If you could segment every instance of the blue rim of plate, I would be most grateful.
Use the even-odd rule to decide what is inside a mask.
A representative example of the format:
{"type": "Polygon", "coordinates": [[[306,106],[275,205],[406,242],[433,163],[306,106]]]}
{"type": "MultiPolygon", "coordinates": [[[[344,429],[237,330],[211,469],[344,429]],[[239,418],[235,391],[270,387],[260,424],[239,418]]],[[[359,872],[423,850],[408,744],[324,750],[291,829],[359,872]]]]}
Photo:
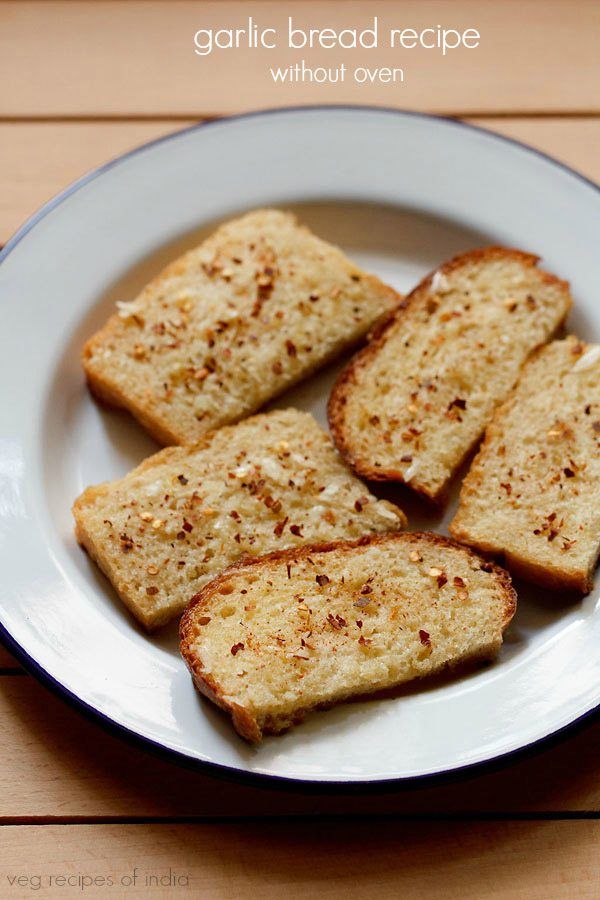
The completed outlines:
{"type": "MultiPolygon", "coordinates": [[[[496,771],[553,747],[565,738],[600,719],[600,704],[555,731],[523,746],[481,761],[428,774],[361,781],[304,779],[260,773],[199,759],[165,746],[122,725],[79,697],[42,667],[12,636],[0,620],[0,640],[27,672],[84,717],[133,746],[144,750],[159,758],[214,777],[251,786],[311,793],[334,794],[345,793],[360,794],[433,787],[496,771]]],[[[124,160],[157,145],[176,139],[184,134],[237,120],[268,116],[291,112],[300,114],[306,111],[357,110],[441,122],[447,126],[473,131],[487,136],[490,140],[504,142],[545,160],[600,194],[600,185],[549,155],[522,142],[457,119],[415,111],[368,105],[330,104],[324,105],[291,106],[254,111],[200,122],[145,143],[86,173],[46,203],[21,226],[0,252],[0,265],[35,225],[71,195],[124,160]]]]}

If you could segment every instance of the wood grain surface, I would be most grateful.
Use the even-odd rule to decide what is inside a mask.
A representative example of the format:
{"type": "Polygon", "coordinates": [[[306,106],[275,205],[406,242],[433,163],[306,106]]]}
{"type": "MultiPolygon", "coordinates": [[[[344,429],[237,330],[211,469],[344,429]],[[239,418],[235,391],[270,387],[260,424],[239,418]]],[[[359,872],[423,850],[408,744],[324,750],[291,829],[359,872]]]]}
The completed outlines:
{"type": "MultiPolygon", "coordinates": [[[[252,108],[297,103],[376,103],[435,112],[467,115],[488,112],[600,112],[600,96],[593,75],[597,70],[597,37],[600,27],[600,5],[594,0],[506,0],[482,3],[478,0],[385,0],[346,2],[306,0],[259,2],[163,2],[104,0],[85,2],[33,2],[0,3],[0,82],[12,85],[0,95],[0,114],[7,116],[185,116],[218,115],[252,108]],[[287,20],[290,15],[299,28],[366,28],[377,13],[383,28],[416,28],[440,24],[457,29],[477,28],[482,44],[474,50],[458,49],[445,56],[433,50],[357,50],[351,61],[368,67],[399,66],[405,68],[405,82],[396,85],[298,84],[287,87],[273,82],[268,69],[309,58],[307,51],[287,49],[287,20]],[[259,25],[274,27],[286,38],[286,46],[270,50],[220,51],[201,57],[194,53],[194,35],[198,29],[244,27],[250,14],[259,25]]],[[[349,61],[347,52],[331,49],[310,51],[310,64],[330,68],[349,61]]]]}
{"type": "MultiPolygon", "coordinates": [[[[38,684],[0,646],[0,715],[3,737],[0,771],[0,897],[192,896],[201,898],[338,896],[504,898],[599,897],[600,723],[592,724],[554,746],[492,772],[433,787],[362,794],[292,791],[222,782],[153,757],[100,730],[38,684]],[[139,872],[135,885],[124,882],[136,866],[139,872]]],[[[0,2],[0,243],[4,242],[35,210],[79,176],[131,148],[205,118],[255,108],[318,102],[375,103],[465,117],[477,125],[525,142],[570,165],[592,180],[600,181],[600,54],[600,5],[594,0],[505,0],[500,4],[473,0],[377,0],[371,3],[305,1],[216,3],[97,0],[90,2],[0,2]],[[269,81],[268,67],[303,56],[242,52],[234,59],[226,52],[201,59],[192,53],[195,29],[241,25],[250,13],[263,24],[285,27],[287,15],[312,26],[366,25],[375,13],[384,24],[416,27],[434,22],[478,28],[483,38],[480,52],[457,51],[451,58],[416,51],[401,58],[408,76],[401,86],[315,88],[311,85],[277,86],[269,81]]],[[[311,53],[313,64],[337,65],[341,58],[337,51],[311,53]]],[[[386,52],[377,55],[377,65],[398,63],[386,52]]],[[[371,66],[375,57],[362,55],[357,61],[371,66]]]]}
{"type": "MultiPolygon", "coordinates": [[[[32,212],[74,180],[99,165],[136,146],[193,124],[195,119],[176,121],[161,119],[145,122],[124,120],[116,122],[97,121],[91,122],[3,122],[0,117],[0,243],[4,243],[32,212]]],[[[600,181],[600,118],[576,117],[564,118],[552,116],[547,118],[513,117],[497,118],[484,117],[467,119],[474,124],[524,142],[553,156],[596,181],[600,181]]]]}
{"type": "MultiPolygon", "coordinates": [[[[104,879],[104,885],[79,891],[78,896],[157,897],[192,896],[209,900],[227,900],[254,895],[262,899],[301,898],[375,897],[384,900],[428,900],[432,897],[458,897],[464,900],[501,897],[516,900],[560,900],[564,898],[597,898],[600,891],[596,860],[600,826],[597,821],[491,822],[417,822],[379,821],[360,827],[354,822],[212,824],[95,824],[66,828],[58,826],[4,827],[0,832],[0,854],[11,863],[5,866],[2,897],[12,897],[7,878],[39,876],[46,889],[37,896],[75,896],[76,889],[62,891],[56,884],[60,875],[104,879]],[[170,879],[172,888],[147,886],[146,878],[170,879]],[[55,887],[47,887],[49,876],[53,877],[55,887]],[[35,847],[35,865],[31,860],[31,849],[35,847]],[[110,876],[114,886],[105,886],[110,876]],[[135,871],[137,883],[130,885],[135,871]]],[[[20,896],[31,896],[35,891],[25,888],[20,896]]]]}

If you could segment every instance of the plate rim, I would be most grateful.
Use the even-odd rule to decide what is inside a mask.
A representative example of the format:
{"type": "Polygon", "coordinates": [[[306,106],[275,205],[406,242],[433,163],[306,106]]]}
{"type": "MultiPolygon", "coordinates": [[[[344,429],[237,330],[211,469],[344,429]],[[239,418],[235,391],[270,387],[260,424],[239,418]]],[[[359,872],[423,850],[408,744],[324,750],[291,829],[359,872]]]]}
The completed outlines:
{"type": "MultiPolygon", "coordinates": [[[[169,762],[227,781],[258,787],[326,794],[348,793],[361,794],[438,786],[497,771],[552,747],[600,718],[600,703],[564,725],[520,747],[471,763],[433,773],[385,778],[324,780],[262,773],[198,758],[169,747],[120,723],[80,697],[47,671],[12,635],[0,620],[0,639],[7,649],[35,679],[87,719],[128,744],[169,762]]],[[[265,108],[201,121],[139,145],[90,170],[52,197],[27,219],[8,240],[0,252],[0,265],[4,261],[35,225],[78,190],[125,160],[154,146],[176,139],[185,134],[234,121],[287,113],[322,112],[332,110],[369,112],[443,123],[447,126],[484,134],[491,140],[506,143],[542,159],[600,193],[599,184],[551,155],[524,142],[457,118],[411,110],[365,104],[313,104],[265,108]]]]}

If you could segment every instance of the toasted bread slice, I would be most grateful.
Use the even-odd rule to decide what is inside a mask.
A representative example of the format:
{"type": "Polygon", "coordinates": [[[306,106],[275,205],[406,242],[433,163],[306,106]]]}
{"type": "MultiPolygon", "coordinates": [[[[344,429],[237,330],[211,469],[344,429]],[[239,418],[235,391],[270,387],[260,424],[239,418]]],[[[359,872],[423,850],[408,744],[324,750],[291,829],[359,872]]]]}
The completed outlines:
{"type": "Polygon", "coordinates": [[[381,315],[388,313],[401,298],[393,289],[357,267],[337,248],[317,238],[291,215],[277,210],[258,210],[221,226],[209,239],[171,264],[147,286],[133,302],[119,304],[120,310],[84,347],[83,362],[90,387],[102,401],[128,409],[159,442],[166,444],[190,444],[208,431],[243,418],[362,338],[381,315]]]}
{"type": "Polygon", "coordinates": [[[280,552],[233,567],[202,589],[184,614],[180,628],[182,654],[200,691],[231,714],[235,728],[248,741],[260,741],[264,733],[277,733],[301,721],[309,710],[391,687],[473,659],[491,659],[501,646],[503,633],[516,609],[516,598],[508,574],[446,538],[433,534],[403,533],[280,552]]]}
{"type": "Polygon", "coordinates": [[[194,592],[243,555],[260,555],[276,549],[403,528],[406,522],[404,514],[393,504],[375,499],[342,462],[332,443],[309,414],[288,408],[257,416],[209,434],[194,448],[166,448],[148,459],[121,480],[89,488],[76,500],[73,509],[78,539],[108,577],[125,604],[142,624],[152,630],[182,612],[194,592]]]}
{"type": "Polygon", "coordinates": [[[501,555],[511,570],[529,580],[547,587],[588,592],[592,587],[594,570],[600,550],[600,346],[587,346],[572,336],[539,349],[525,366],[519,382],[507,401],[497,411],[462,487],[459,508],[450,528],[455,538],[486,552],[501,555]]]}
{"type": "Polygon", "coordinates": [[[367,347],[356,355],[341,375],[330,397],[329,416],[333,437],[342,454],[360,475],[369,479],[402,482],[431,499],[438,500],[461,463],[482,434],[496,407],[511,389],[528,354],[555,332],[572,305],[567,283],[537,268],[537,257],[506,248],[486,248],[457,257],[428,277],[403,301],[395,314],[378,330],[367,347]]]}

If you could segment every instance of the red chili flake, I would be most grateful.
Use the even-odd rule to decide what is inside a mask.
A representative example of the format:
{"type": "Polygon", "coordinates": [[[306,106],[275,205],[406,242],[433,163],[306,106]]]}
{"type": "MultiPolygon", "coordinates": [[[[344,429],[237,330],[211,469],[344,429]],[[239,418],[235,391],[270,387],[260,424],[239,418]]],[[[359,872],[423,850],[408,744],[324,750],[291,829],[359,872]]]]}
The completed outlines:
{"type": "Polygon", "coordinates": [[[287,563],[286,565],[287,575],[288,579],[291,579],[291,564],[287,563]]]}
{"type": "Polygon", "coordinates": [[[443,573],[437,577],[437,584],[439,588],[443,587],[447,582],[448,581],[447,576],[443,573]]]}
{"type": "Polygon", "coordinates": [[[301,530],[302,526],[294,524],[290,526],[290,532],[296,536],[298,536],[303,537],[302,532],[301,530]]]}
{"type": "Polygon", "coordinates": [[[365,639],[362,633],[359,637],[358,642],[360,645],[367,646],[371,644],[373,642],[369,639],[365,639]]]}
{"type": "Polygon", "coordinates": [[[240,650],[244,650],[245,646],[243,642],[238,642],[231,647],[231,654],[235,656],[240,650]]]}
{"type": "Polygon", "coordinates": [[[184,520],[182,527],[185,532],[189,533],[193,530],[193,526],[188,521],[184,520]]]}
{"type": "Polygon", "coordinates": [[[431,646],[430,634],[426,631],[421,629],[419,631],[419,636],[421,643],[425,646],[431,646]]]}
{"type": "Polygon", "coordinates": [[[359,629],[362,628],[363,624],[363,621],[361,620],[356,620],[356,624],[359,629]]]}
{"type": "Polygon", "coordinates": [[[509,483],[500,483],[500,487],[504,489],[506,491],[507,495],[511,495],[512,491],[512,485],[509,483]]]}
{"type": "Polygon", "coordinates": [[[282,535],[286,525],[289,520],[289,517],[287,517],[281,521],[275,526],[274,531],[275,536],[280,537],[282,535]]]}
{"type": "Polygon", "coordinates": [[[321,574],[316,576],[316,581],[320,587],[324,586],[329,583],[330,583],[330,580],[328,576],[324,574],[321,574]]]}
{"type": "Polygon", "coordinates": [[[363,595],[371,594],[373,592],[373,588],[368,584],[364,584],[360,592],[363,595]]]}
{"type": "Polygon", "coordinates": [[[335,617],[337,619],[336,620],[340,626],[341,627],[347,627],[347,623],[345,619],[337,613],[335,617]]]}
{"type": "Polygon", "coordinates": [[[120,540],[123,552],[128,552],[132,550],[134,546],[133,539],[125,533],[120,534],[120,540]]]}
{"type": "Polygon", "coordinates": [[[334,617],[330,612],[327,616],[327,620],[333,629],[337,631],[341,630],[341,625],[339,621],[338,622],[338,617],[334,617]]]}
{"type": "Polygon", "coordinates": [[[286,340],[285,344],[287,352],[290,357],[297,357],[297,349],[294,343],[290,340],[286,340]]]}
{"type": "Polygon", "coordinates": [[[453,580],[453,584],[458,587],[464,587],[465,583],[464,579],[459,576],[455,576],[453,580]]]}
{"type": "Polygon", "coordinates": [[[181,474],[177,476],[179,482],[183,485],[187,485],[189,480],[183,475],[181,474]]]}
{"type": "Polygon", "coordinates": [[[202,626],[207,624],[211,622],[211,617],[209,616],[201,616],[198,620],[198,624],[202,626]]]}
{"type": "Polygon", "coordinates": [[[584,411],[586,415],[590,415],[591,411],[591,404],[587,404],[584,411]]]}
{"type": "Polygon", "coordinates": [[[232,510],[229,515],[236,521],[239,522],[241,519],[240,515],[236,510],[232,510]]]}
{"type": "Polygon", "coordinates": [[[317,302],[320,298],[321,297],[317,294],[313,294],[315,293],[309,295],[309,300],[312,302],[317,302]]]}
{"type": "Polygon", "coordinates": [[[467,401],[462,398],[458,397],[451,401],[447,409],[450,410],[454,407],[458,408],[462,410],[465,410],[467,406],[467,401]]]}
{"type": "Polygon", "coordinates": [[[413,461],[413,456],[409,454],[406,454],[401,457],[401,462],[409,463],[413,461]]]}
{"type": "Polygon", "coordinates": [[[354,504],[354,507],[356,511],[360,513],[362,511],[363,507],[362,503],[360,500],[356,500],[354,504]]]}
{"type": "Polygon", "coordinates": [[[569,467],[565,467],[563,470],[564,474],[567,478],[571,478],[575,477],[575,472],[569,467]]]}
{"type": "Polygon", "coordinates": [[[263,500],[266,507],[276,513],[280,511],[282,506],[281,501],[275,500],[272,496],[268,495],[263,500]]]}
{"type": "Polygon", "coordinates": [[[374,415],[370,417],[369,421],[372,425],[376,426],[380,424],[380,417],[376,415],[374,415]]]}
{"type": "Polygon", "coordinates": [[[283,370],[283,367],[281,361],[277,361],[273,363],[272,368],[273,373],[278,375],[282,374],[283,370]]]}

